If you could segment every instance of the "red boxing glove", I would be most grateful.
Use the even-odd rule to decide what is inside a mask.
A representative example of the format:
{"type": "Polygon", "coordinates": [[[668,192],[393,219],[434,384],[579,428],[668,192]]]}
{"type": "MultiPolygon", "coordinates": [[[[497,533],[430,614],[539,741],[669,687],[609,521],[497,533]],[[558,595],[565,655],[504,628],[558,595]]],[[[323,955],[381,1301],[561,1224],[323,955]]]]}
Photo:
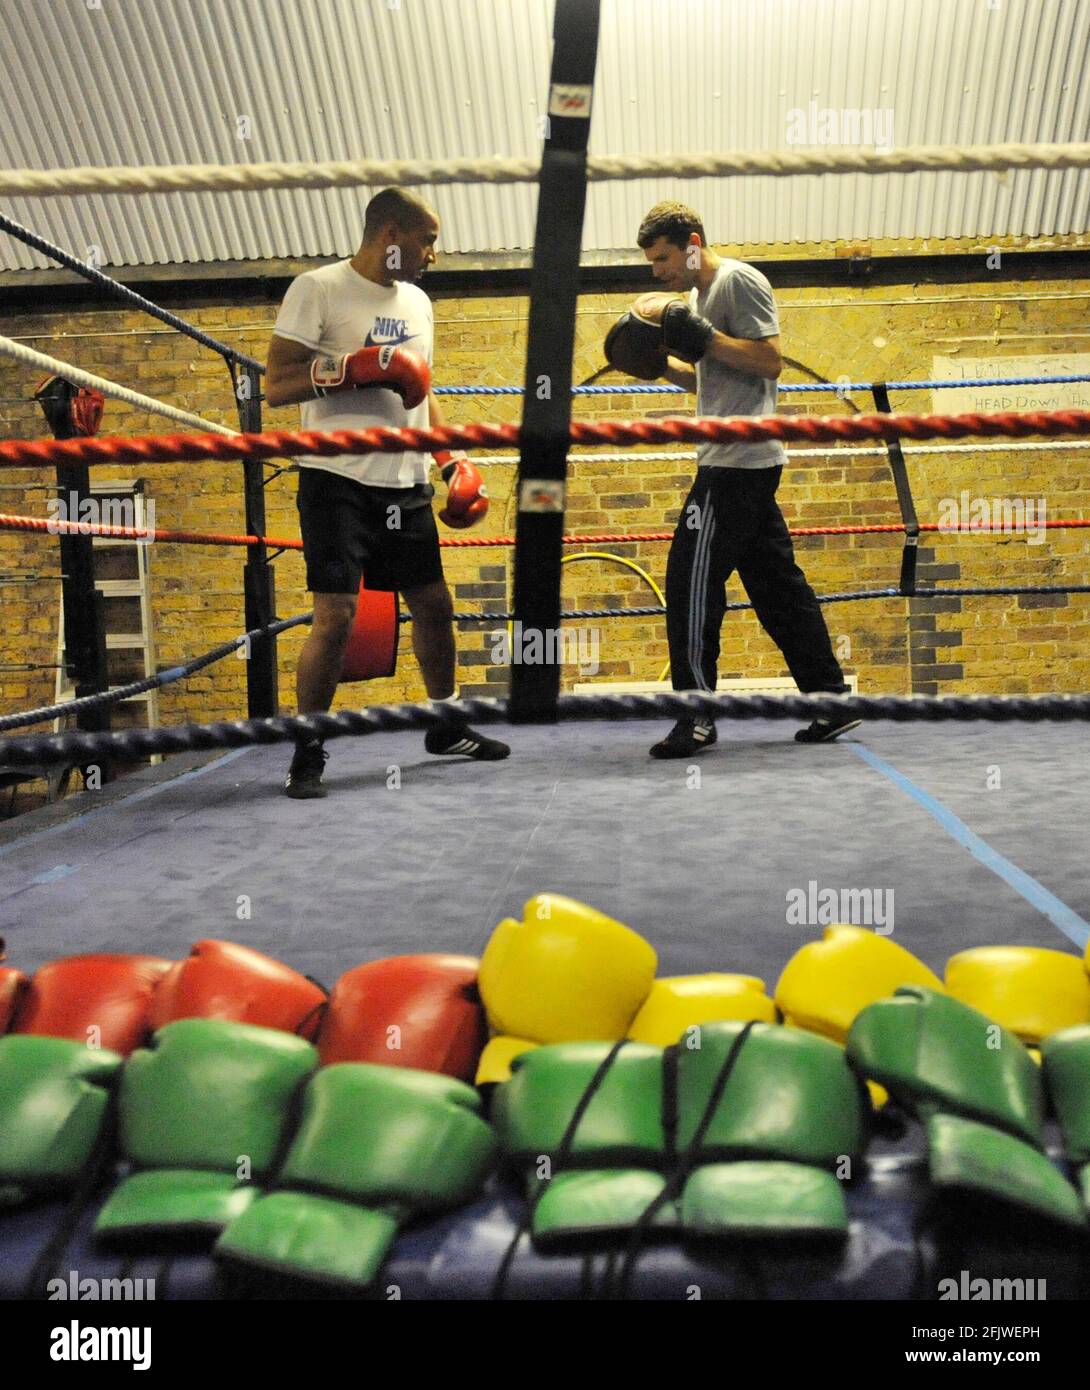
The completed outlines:
{"type": "Polygon", "coordinates": [[[320,396],[362,387],[379,386],[395,391],[402,397],[406,409],[412,409],[426,399],[430,386],[430,373],[426,360],[418,354],[407,349],[390,345],[366,347],[346,356],[319,355],[311,363],[311,381],[316,395],[320,396]]]}
{"type": "Polygon", "coordinates": [[[440,520],[453,529],[465,529],[474,525],[486,516],[489,506],[488,495],[479,471],[464,455],[454,455],[448,451],[439,451],[433,456],[443,479],[448,485],[448,494],[446,504],[439,514],[440,520]]]}
{"type": "Polygon", "coordinates": [[[153,996],[148,1023],[153,1032],[173,1021],[188,1018],[206,1018],[232,1021],[296,1033],[310,1041],[316,1036],[327,996],[325,989],[290,967],[242,944],[210,939],[194,943],[187,959],[172,965],[153,996]]]}
{"type": "Polygon", "coordinates": [[[472,1083],[488,1033],[476,986],[478,960],[444,953],[386,958],[356,967],[340,977],[333,988],[317,1044],[323,1064],[361,1062],[442,1073],[472,1083]]]}
{"type": "Polygon", "coordinates": [[[127,1055],[143,1044],[151,1029],[150,1020],[153,999],[160,982],[176,965],[172,960],[133,954],[89,954],[58,959],[41,966],[31,979],[12,1022],[11,1032],[71,1039],[127,1055]]]}

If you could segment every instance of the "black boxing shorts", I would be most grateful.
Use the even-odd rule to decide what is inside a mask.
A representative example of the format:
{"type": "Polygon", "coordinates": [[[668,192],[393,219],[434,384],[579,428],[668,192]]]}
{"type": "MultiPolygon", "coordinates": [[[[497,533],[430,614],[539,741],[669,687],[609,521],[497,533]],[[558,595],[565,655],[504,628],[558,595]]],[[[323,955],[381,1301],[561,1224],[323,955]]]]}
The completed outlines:
{"type": "Polygon", "coordinates": [[[407,488],[371,487],[323,469],[301,465],[297,501],[306,567],[307,590],[311,592],[357,594],[362,578],[369,589],[405,592],[423,587],[443,578],[437,530],[431,503],[435,488],[426,483],[407,488]]]}

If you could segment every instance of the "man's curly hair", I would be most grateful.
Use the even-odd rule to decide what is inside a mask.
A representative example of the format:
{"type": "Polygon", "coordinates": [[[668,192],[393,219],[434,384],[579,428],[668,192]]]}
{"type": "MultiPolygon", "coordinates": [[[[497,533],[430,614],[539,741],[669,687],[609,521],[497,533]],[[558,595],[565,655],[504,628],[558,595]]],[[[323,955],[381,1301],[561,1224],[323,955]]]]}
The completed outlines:
{"type": "Polygon", "coordinates": [[[698,213],[690,207],[677,201],[663,201],[653,206],[641,222],[637,236],[637,245],[642,249],[648,248],[661,237],[666,237],[669,242],[683,250],[687,247],[692,233],[697,233],[703,245],[708,245],[702,221],[698,213]]]}

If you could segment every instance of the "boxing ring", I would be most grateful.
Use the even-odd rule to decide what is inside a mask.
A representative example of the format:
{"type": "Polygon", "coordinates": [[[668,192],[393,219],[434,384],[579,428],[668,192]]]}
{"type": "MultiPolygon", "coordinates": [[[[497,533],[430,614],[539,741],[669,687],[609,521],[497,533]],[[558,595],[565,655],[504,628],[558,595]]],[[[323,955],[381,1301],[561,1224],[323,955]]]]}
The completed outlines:
{"type": "MultiPolygon", "coordinates": [[[[562,547],[668,539],[666,532],[563,535],[562,486],[571,446],[624,448],[761,438],[843,445],[885,443],[900,515],[885,525],[802,528],[796,535],[895,533],[903,539],[899,576],[885,589],[821,596],[825,602],[876,603],[1090,592],[1087,583],[922,587],[915,576],[919,542],[937,523],[916,516],[901,440],[1067,438],[1090,433],[1090,413],[1077,411],[930,416],[892,414],[890,389],[930,389],[936,382],[855,383],[874,395],[876,414],[829,418],[571,422],[571,395],[665,389],[574,385],[568,378],[549,403],[525,394],[523,423],[414,430],[261,433],[259,401],[240,398],[240,433],[173,411],[196,434],[0,442],[0,467],[77,467],[186,460],[195,468],[245,464],[246,535],[159,532],[177,543],[235,545],[247,553],[246,634],[151,680],[179,681],[250,642],[258,652],[247,720],[112,733],[95,722],[121,695],[97,690],[72,707],[13,712],[0,718],[0,762],[30,769],[160,754],[169,759],[0,826],[0,1004],[8,1005],[0,1061],[48,1039],[88,1066],[78,991],[63,1001],[80,1017],[67,1034],[28,1022],[52,969],[76,956],[147,956],[158,973],[118,1055],[102,1126],[62,1180],[38,1186],[13,1166],[0,1183],[0,1297],[40,1298],[69,1269],[96,1280],[155,1279],[158,1298],[653,1299],[925,1299],[957,1272],[1046,1282],[1051,1300],[1087,1295],[1086,1163],[1061,1103],[1044,1113],[1042,1074],[1059,1097],[1055,1000],[1031,998],[1047,1026],[1021,1026],[1002,1006],[972,1016],[999,1030],[1037,1125],[957,1095],[957,1114],[1022,1137],[1046,1194],[1003,1202],[998,1180],[953,1203],[933,1163],[931,1117],[913,1095],[867,1067],[863,1034],[798,1021],[788,978],[801,951],[846,925],[915,958],[906,982],[875,990],[858,1019],[897,996],[961,1019],[973,1013],[946,967],[955,956],[1018,945],[1018,970],[1064,970],[1077,998],[1064,1022],[1073,1034],[1090,1028],[1090,989],[1080,960],[1090,944],[1090,885],[1082,865],[1090,792],[1072,770],[1083,761],[1090,694],[971,698],[558,695],[558,671],[513,667],[511,700],[362,708],[303,720],[275,713],[273,636],[311,616],[275,617],[264,573],[271,555],[299,543],[266,535],[256,479],[265,463],[297,454],[454,447],[521,450],[518,534],[478,543],[515,548],[512,610],[458,614],[467,625],[662,616],[662,605],[560,612],[562,547]],[[207,1024],[218,1046],[292,1051],[312,1087],[335,1086],[346,1074],[392,1088],[448,1084],[479,1149],[461,1190],[409,1209],[366,1279],[301,1268],[229,1243],[236,1224],[146,1230],[129,1243],[105,1239],[130,1186],[150,1172],[132,1142],[120,1087],[207,1024]],[[518,1176],[511,1095],[552,1058],[590,1068],[552,1159],[569,1160],[581,1121],[611,1072],[656,1046],[663,1075],[661,1168],[674,1202],[745,1048],[783,1046],[835,1071],[846,1111],[859,1118],[839,1217],[787,1238],[675,1226],[650,1234],[658,1197],[620,1231],[551,1246],[534,1224],[543,1201],[518,1176]],[[639,955],[643,971],[623,1028],[550,1037],[501,1025],[496,941],[538,897],[576,900],[571,934],[639,955]],[[456,1064],[375,1066],[376,1051],[323,1053],[346,977],[408,957],[450,974],[463,1052],[474,1026],[482,1036],[456,1064]],[[246,949],[247,969],[276,971],[312,1003],[285,1024],[219,994],[198,1011],[161,1000],[221,944],[246,949]],[[455,716],[509,725],[514,756],[485,770],[424,755],[419,730],[455,716]],[[672,1127],[690,1025],[729,1050],[696,1138],[678,1149],[672,1127]],[[329,798],[302,807],[281,795],[285,747],[303,730],[335,742],[329,798]],[[680,1000],[699,977],[747,995],[746,1005],[688,1017],[667,1039],[636,1028],[655,987],[680,1000]],[[648,763],[645,750],[665,716],[717,715],[721,741],[694,764],[648,763]],[[837,744],[799,746],[787,721],[842,712],[860,715],[863,726],[837,744]],[[81,727],[55,736],[27,731],[74,711],[81,727]],[[495,1043],[520,1045],[496,1062],[495,1043]]],[[[492,170],[498,179],[541,177],[528,383],[550,355],[569,364],[585,171],[547,153],[540,170],[492,170]]],[[[1088,146],[875,157],[793,156],[761,172],[1089,165],[1088,146]]],[[[338,1191],[335,1182],[292,1181],[287,1147],[300,1113],[284,1103],[284,1131],[260,1203],[338,1191]]],[[[91,171],[76,187],[114,192],[180,186],[177,171],[91,171]]],[[[194,172],[185,187],[293,186],[299,172],[194,172]]],[[[363,650],[395,641],[400,618],[392,595],[357,633],[363,650]]],[[[112,395],[124,389],[3,340],[6,353],[112,395]]],[[[576,1010],[611,971],[599,962],[563,979],[562,1007],[576,1010]]],[[[749,1137],[717,1152],[719,1169],[787,1153],[749,1137]]],[[[567,153],[585,151],[589,106],[559,120],[567,153]]],[[[238,377],[262,368],[204,337],[238,377]]],[[[131,537],[132,531],[73,522],[67,535],[131,537]]],[[[834,1166],[811,1134],[810,1178],[834,1166]]],[[[7,529],[42,530],[42,518],[4,516],[7,529]]],[[[435,181],[436,169],[401,170],[403,183],[435,181]]],[[[714,171],[752,169],[752,161],[722,156],[714,171]]],[[[408,1005],[396,1025],[429,1032],[408,1005]]],[[[375,182],[375,165],[359,166],[351,178],[375,182]]],[[[811,1120],[821,1106],[798,1080],[811,1120]]],[[[669,172],[709,173],[698,159],[669,172]]],[[[618,163],[600,177],[636,177],[618,163]]],[[[1085,529],[1077,516],[1049,525],[1085,529]]],[[[533,976],[514,991],[530,1001],[533,976]]]]}
{"type": "MultiPolygon", "coordinates": [[[[881,883],[893,897],[896,939],[936,970],[954,953],[1004,940],[1051,949],[1085,949],[1090,900],[1078,850],[1090,806],[1085,787],[1068,772],[1082,745],[1082,726],[1042,725],[1021,741],[1014,725],[869,725],[838,745],[800,749],[779,720],[738,723],[702,764],[698,791],[678,768],[644,763],[650,723],[604,721],[514,730],[515,755],[484,780],[472,768],[427,761],[413,732],[339,742],[335,797],[307,806],[305,818],[278,791],[279,747],[185,756],[114,784],[108,805],[90,793],[31,814],[0,832],[0,910],[10,951],[26,971],[73,952],[142,951],[179,959],[200,936],[242,942],[328,984],[363,960],[438,950],[479,957],[494,924],[512,905],[553,886],[627,923],[655,946],[661,974],[737,971],[774,981],[805,934],[786,922],[784,885],[881,883]],[[983,791],[985,768],[1003,766],[1003,795],[983,791]],[[390,765],[401,768],[400,792],[387,789],[390,765]]],[[[927,1197],[926,1165],[917,1130],[872,1141],[867,1177],[848,1193],[853,1234],[845,1250],[735,1256],[650,1246],[634,1268],[631,1297],[680,1298],[696,1282],[706,1297],[754,1297],[754,1284],[770,1297],[905,1298],[953,1235],[919,1228],[927,1197]]],[[[523,1205],[511,1183],[495,1179],[492,1190],[459,1212],[401,1237],[381,1276],[406,1297],[489,1297],[523,1205]]],[[[74,1268],[97,1278],[156,1278],[159,1297],[206,1298],[221,1287],[212,1258],[201,1251],[105,1256],[89,1231],[97,1208],[93,1202],[49,1273],[74,1268]]],[[[958,1234],[968,1269],[1016,1269],[1021,1277],[1046,1278],[1051,1298],[1079,1296],[1079,1263],[1068,1249],[1017,1223],[1000,1239],[958,1234]]],[[[606,1296],[612,1266],[609,1254],[541,1256],[524,1240],[503,1285],[508,1297],[606,1296]]],[[[0,1222],[0,1286],[7,1297],[21,1293],[67,1206],[59,1202],[0,1222]]],[[[243,1281],[234,1295],[271,1292],[243,1281]]]]}

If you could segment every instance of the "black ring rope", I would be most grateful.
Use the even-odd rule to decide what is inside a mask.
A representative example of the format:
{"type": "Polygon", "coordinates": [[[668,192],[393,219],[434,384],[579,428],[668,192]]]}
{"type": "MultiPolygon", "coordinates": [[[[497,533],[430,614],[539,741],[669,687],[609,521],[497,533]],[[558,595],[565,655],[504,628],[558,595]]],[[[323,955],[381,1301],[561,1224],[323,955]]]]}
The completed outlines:
{"type": "MultiPolygon", "coordinates": [[[[905,595],[899,588],[893,587],[870,591],[846,592],[815,596],[820,604],[896,597],[927,600],[946,597],[1036,595],[1049,594],[1090,593],[1090,585],[1065,585],[1061,586],[947,587],[917,591],[905,595]]],[[[593,618],[610,618],[660,616],[666,612],[665,606],[657,605],[626,608],[582,609],[566,611],[560,615],[562,620],[579,620],[593,618]]],[[[486,614],[472,613],[455,613],[454,621],[461,623],[507,622],[516,620],[513,610],[486,614]]],[[[739,601],[726,604],[726,612],[752,610],[752,603],[739,601]]],[[[399,614],[399,622],[411,622],[411,614],[399,614]]]]}
{"type": "Polygon", "coordinates": [[[248,641],[255,641],[272,636],[298,625],[311,622],[313,614],[309,613],[253,630],[217,647],[185,664],[158,673],[154,676],[78,699],[0,717],[0,731],[27,726],[96,708],[118,703],[157,687],[161,687],[187,677],[224,658],[240,648],[248,641]]]}
{"type": "Polygon", "coordinates": [[[264,374],[266,368],[260,362],[222,343],[186,321],[157,305],[91,265],[80,260],[7,216],[0,214],[0,229],[119,298],[137,307],[199,343],[217,352],[230,361],[264,374]]]}
{"type": "MultiPolygon", "coordinates": [[[[638,720],[675,718],[780,719],[846,718],[898,722],[1090,722],[1090,694],[1027,696],[874,696],[815,694],[771,696],[700,692],[664,692],[660,694],[568,695],[559,698],[559,720],[638,720]]],[[[446,723],[510,723],[507,700],[475,698],[455,702],[379,705],[353,711],[106,732],[73,732],[0,741],[0,759],[14,766],[59,763],[110,755],[136,757],[150,754],[285,743],[305,737],[326,739],[419,729],[446,723]]]]}
{"type": "MultiPolygon", "coordinates": [[[[147,678],[89,696],[0,717],[0,732],[28,726],[95,708],[117,704],[147,691],[188,677],[231,654],[246,642],[273,636],[312,620],[313,614],[307,613],[250,631],[181,666],[174,667],[147,678]]],[[[1090,592],[1090,586],[1065,586],[947,587],[935,590],[920,590],[912,595],[904,595],[896,588],[816,596],[821,604],[895,597],[926,599],[946,597],[993,595],[1030,595],[1090,592]]],[[[582,609],[561,613],[562,620],[660,616],[666,611],[662,605],[619,609],[582,609]]],[[[502,611],[488,614],[456,613],[453,621],[464,624],[507,622],[514,621],[514,612],[502,611]]],[[[727,611],[750,610],[753,605],[744,601],[726,604],[727,611]]],[[[411,614],[401,613],[399,623],[411,622],[411,614]]]]}

